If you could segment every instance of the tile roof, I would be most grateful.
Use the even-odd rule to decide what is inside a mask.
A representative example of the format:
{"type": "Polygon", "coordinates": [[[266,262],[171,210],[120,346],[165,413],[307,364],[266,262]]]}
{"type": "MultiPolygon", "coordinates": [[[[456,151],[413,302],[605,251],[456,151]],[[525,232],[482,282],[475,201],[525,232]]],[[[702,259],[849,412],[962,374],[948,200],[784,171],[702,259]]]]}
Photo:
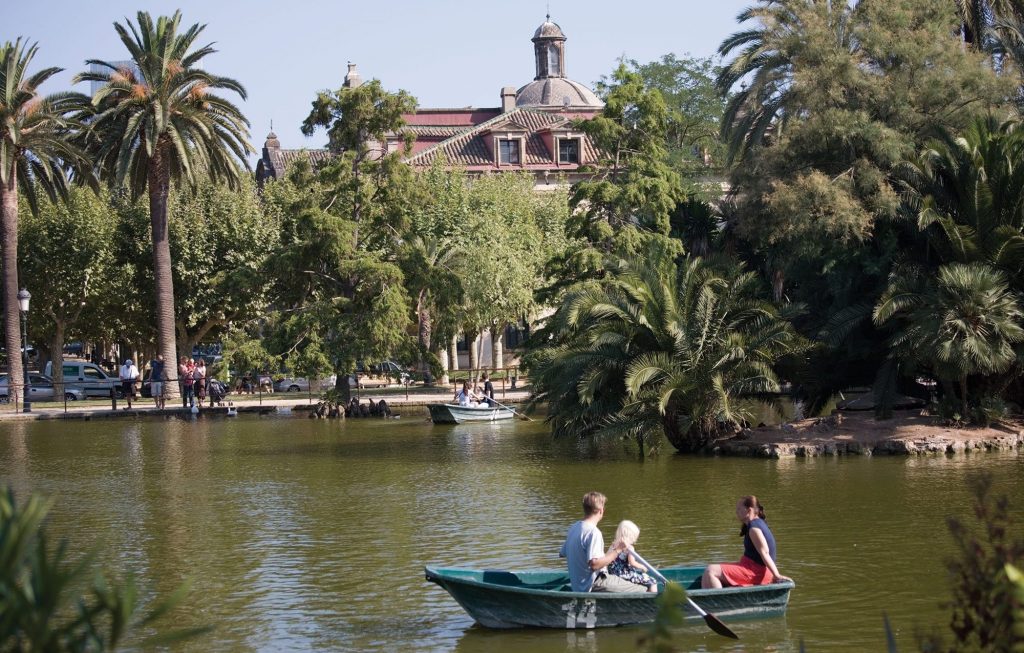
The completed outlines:
{"type": "MultiPolygon", "coordinates": [[[[552,163],[553,155],[548,149],[539,133],[546,128],[565,127],[575,115],[569,116],[559,113],[518,107],[508,112],[501,114],[455,136],[414,154],[405,160],[412,165],[428,165],[442,153],[449,164],[464,166],[485,166],[494,164],[494,159],[482,136],[493,128],[508,126],[515,130],[528,131],[523,161],[524,165],[540,165],[552,163]]],[[[584,160],[595,160],[595,152],[588,139],[584,139],[584,160]]]]}

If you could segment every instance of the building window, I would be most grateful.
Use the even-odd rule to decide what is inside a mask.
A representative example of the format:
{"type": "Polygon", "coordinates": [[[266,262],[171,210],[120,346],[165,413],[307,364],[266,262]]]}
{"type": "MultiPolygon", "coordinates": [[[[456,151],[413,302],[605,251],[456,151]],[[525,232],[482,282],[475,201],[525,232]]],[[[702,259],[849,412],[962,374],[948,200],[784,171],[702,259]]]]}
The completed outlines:
{"type": "Polygon", "coordinates": [[[520,164],[520,144],[518,140],[499,140],[500,159],[499,160],[501,164],[520,164]]]}
{"type": "Polygon", "coordinates": [[[559,163],[566,163],[577,164],[580,162],[579,143],[579,139],[559,139],[559,163]]]}
{"type": "Polygon", "coordinates": [[[558,46],[554,43],[550,43],[548,47],[548,76],[561,76],[560,55],[558,46]]]}

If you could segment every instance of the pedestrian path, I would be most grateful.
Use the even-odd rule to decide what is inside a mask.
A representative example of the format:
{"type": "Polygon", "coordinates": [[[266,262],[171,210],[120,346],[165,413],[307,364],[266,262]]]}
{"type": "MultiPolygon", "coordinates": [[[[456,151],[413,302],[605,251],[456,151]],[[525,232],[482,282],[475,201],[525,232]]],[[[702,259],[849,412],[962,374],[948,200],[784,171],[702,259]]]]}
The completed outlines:
{"type": "MultiPolygon", "coordinates": [[[[21,406],[5,405],[0,408],[0,421],[71,419],[92,419],[191,415],[191,409],[179,406],[171,406],[162,410],[156,410],[152,399],[137,399],[130,410],[122,399],[117,402],[117,409],[112,409],[110,401],[69,402],[65,405],[52,403],[34,404],[30,413],[21,412],[21,406]]],[[[268,414],[287,411],[301,411],[316,405],[320,399],[315,395],[284,393],[258,395],[228,395],[223,406],[200,409],[200,415],[228,415],[230,409],[240,414],[268,414]]],[[[408,394],[393,394],[394,388],[389,391],[375,392],[361,391],[358,397],[361,402],[386,400],[390,407],[422,407],[432,403],[451,402],[454,393],[447,389],[431,392],[420,389],[408,394]]],[[[500,403],[518,404],[526,400],[529,394],[528,389],[521,388],[497,393],[496,398],[500,403]]]]}

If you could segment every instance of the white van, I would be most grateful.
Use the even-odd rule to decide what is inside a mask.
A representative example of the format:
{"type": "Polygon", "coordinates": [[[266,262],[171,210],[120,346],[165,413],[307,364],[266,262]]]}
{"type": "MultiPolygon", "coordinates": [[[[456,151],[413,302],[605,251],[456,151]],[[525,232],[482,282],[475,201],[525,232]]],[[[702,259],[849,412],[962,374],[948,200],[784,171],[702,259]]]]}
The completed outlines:
{"type": "MultiPolygon", "coordinates": [[[[117,376],[110,376],[96,364],[80,361],[65,361],[62,366],[64,383],[82,389],[86,397],[109,397],[112,388],[119,397],[121,395],[120,382],[117,376]]],[[[52,377],[52,361],[46,363],[44,374],[52,377]]]]}

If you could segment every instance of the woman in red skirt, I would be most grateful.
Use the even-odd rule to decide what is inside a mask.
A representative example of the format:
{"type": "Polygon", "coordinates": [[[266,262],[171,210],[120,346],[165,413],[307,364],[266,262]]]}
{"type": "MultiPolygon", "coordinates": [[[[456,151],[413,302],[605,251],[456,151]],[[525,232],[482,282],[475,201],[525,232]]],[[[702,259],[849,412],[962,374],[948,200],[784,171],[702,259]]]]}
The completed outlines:
{"type": "Polygon", "coordinates": [[[780,574],[775,562],[776,548],[774,536],[766,524],[764,510],[755,496],[750,495],[742,498],[737,504],[736,514],[742,525],[740,534],[744,539],[744,554],[738,563],[725,563],[708,565],[703,574],[701,584],[702,588],[721,588],[725,586],[742,586],[763,585],[775,582],[792,580],[780,574]]]}

